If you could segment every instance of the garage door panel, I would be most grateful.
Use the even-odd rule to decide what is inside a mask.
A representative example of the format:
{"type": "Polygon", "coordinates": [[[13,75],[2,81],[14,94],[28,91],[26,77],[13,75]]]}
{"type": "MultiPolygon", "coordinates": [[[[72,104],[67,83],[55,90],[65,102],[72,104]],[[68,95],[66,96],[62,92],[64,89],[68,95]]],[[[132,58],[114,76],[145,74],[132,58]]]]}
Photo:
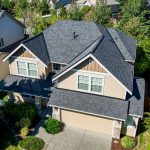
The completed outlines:
{"type": "Polygon", "coordinates": [[[63,122],[67,125],[73,126],[75,127],[82,128],[93,131],[102,133],[112,135],[113,120],[107,119],[102,118],[88,115],[75,112],[63,110],[61,110],[61,118],[62,122],[63,122]]]}

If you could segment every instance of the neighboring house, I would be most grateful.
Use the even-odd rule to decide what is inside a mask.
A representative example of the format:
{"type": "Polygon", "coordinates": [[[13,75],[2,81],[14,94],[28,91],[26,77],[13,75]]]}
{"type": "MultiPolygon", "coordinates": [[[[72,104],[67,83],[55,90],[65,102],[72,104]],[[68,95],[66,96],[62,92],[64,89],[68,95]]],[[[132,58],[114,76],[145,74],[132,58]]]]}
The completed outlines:
{"type": "MultiPolygon", "coordinates": [[[[112,14],[119,13],[120,5],[120,3],[115,0],[106,0],[106,5],[110,7],[112,14]]],[[[76,3],[77,4],[81,7],[88,6],[96,6],[97,0],[80,0],[76,1],[76,3]]]]}
{"type": "Polygon", "coordinates": [[[4,77],[5,79],[7,74],[8,76],[9,70],[8,62],[3,63],[2,60],[8,53],[9,51],[9,49],[5,50],[3,49],[6,48],[8,46],[12,45],[20,40],[24,38],[24,29],[25,27],[19,22],[15,19],[9,14],[5,11],[4,10],[0,10],[0,80],[4,79],[4,77]]]}
{"type": "Polygon", "coordinates": [[[38,108],[47,105],[53,108],[52,116],[68,125],[94,131],[101,133],[108,134],[115,138],[120,138],[120,134],[126,134],[135,137],[139,121],[143,116],[145,82],[143,78],[134,77],[134,64],[136,57],[136,41],[123,33],[115,29],[103,27],[92,22],[74,21],[67,21],[60,21],[49,27],[41,33],[23,42],[4,58],[4,62],[8,60],[10,68],[10,75],[8,75],[1,87],[1,90],[8,91],[9,95],[17,100],[34,102],[38,108]]]}
{"type": "MultiPolygon", "coordinates": [[[[120,3],[115,0],[106,0],[106,5],[110,7],[112,14],[119,13],[120,5],[120,3]]],[[[74,3],[74,1],[70,0],[53,0],[53,2],[56,8],[59,8],[63,6],[67,7],[67,8],[71,6],[69,5],[74,3]]],[[[79,0],[75,1],[76,4],[82,8],[82,7],[87,6],[96,6],[97,0],[79,0]]]]}

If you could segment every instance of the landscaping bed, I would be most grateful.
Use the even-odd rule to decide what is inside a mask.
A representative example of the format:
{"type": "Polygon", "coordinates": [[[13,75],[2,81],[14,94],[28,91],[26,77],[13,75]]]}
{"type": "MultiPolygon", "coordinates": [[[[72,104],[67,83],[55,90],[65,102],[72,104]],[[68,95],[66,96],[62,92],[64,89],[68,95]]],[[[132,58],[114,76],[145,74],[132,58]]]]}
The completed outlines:
{"type": "Polygon", "coordinates": [[[16,145],[17,143],[17,139],[16,141],[15,134],[10,130],[11,129],[7,127],[7,125],[2,122],[0,122],[0,149],[5,149],[10,145],[16,145]]]}

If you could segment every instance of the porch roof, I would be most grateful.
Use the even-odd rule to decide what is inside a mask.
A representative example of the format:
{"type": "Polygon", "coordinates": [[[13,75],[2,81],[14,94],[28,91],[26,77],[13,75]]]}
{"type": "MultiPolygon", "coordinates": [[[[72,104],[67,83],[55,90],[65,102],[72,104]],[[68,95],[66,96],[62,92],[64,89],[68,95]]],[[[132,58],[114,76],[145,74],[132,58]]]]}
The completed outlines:
{"type": "Polygon", "coordinates": [[[15,92],[23,94],[35,96],[39,97],[48,98],[50,97],[52,83],[51,80],[51,75],[49,75],[49,77],[45,80],[41,79],[37,79],[24,77],[12,75],[8,75],[6,79],[2,81],[1,81],[0,85],[0,89],[4,91],[15,92]]]}

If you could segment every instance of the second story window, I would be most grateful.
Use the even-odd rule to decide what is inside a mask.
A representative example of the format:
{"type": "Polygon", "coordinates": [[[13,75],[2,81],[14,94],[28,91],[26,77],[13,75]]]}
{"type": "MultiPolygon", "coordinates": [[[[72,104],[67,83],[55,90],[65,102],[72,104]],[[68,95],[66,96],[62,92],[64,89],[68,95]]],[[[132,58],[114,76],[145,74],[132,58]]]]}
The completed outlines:
{"type": "Polygon", "coordinates": [[[60,70],[61,66],[60,64],[54,63],[53,64],[53,71],[57,71],[60,70]]]}
{"type": "Polygon", "coordinates": [[[77,87],[79,91],[85,91],[91,93],[99,94],[103,94],[104,78],[103,76],[97,76],[90,74],[87,75],[81,74],[79,72],[78,77],[78,83],[77,87]]]}
{"type": "Polygon", "coordinates": [[[26,62],[21,61],[17,61],[17,63],[18,75],[24,76],[37,78],[38,76],[37,68],[37,64],[36,63],[26,62]]]}
{"type": "Polygon", "coordinates": [[[0,38],[0,47],[3,47],[4,46],[4,42],[3,38],[0,38]]]}

